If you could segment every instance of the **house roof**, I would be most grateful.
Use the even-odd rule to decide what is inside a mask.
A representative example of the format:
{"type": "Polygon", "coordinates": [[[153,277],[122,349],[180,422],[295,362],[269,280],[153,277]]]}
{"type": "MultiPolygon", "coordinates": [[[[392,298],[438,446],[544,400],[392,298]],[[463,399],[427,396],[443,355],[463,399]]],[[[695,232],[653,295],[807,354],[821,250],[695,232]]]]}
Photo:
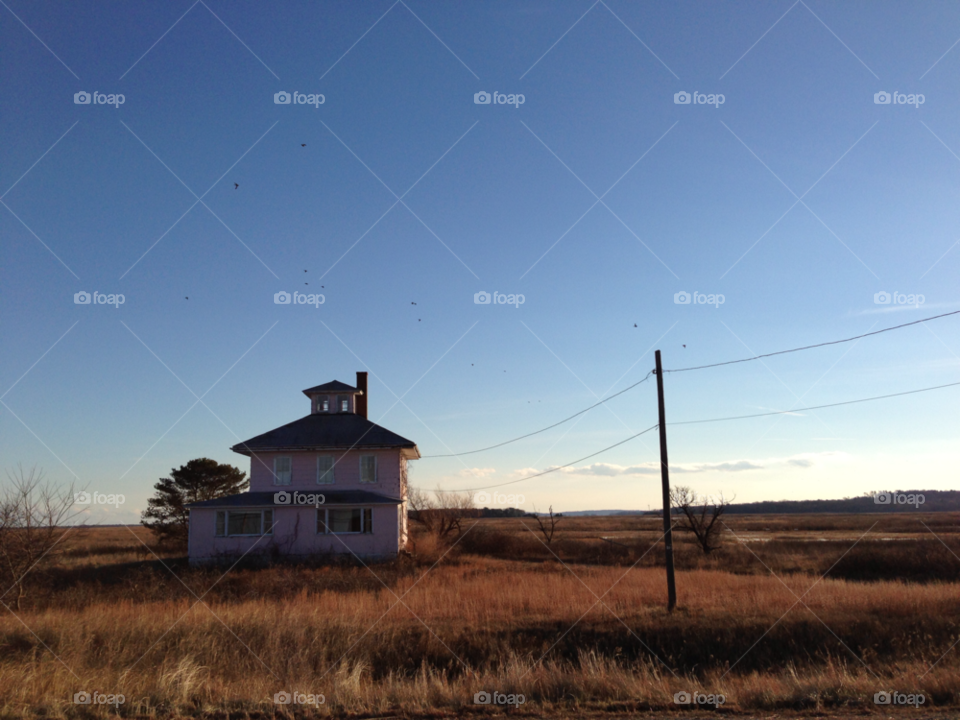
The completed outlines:
{"type": "Polygon", "coordinates": [[[351,413],[315,413],[235,445],[231,449],[240,454],[251,456],[257,452],[293,450],[400,448],[404,457],[417,459],[420,455],[415,443],[380,426],[359,415],[351,413]]]}
{"type": "Polygon", "coordinates": [[[355,393],[359,392],[358,388],[351,386],[339,381],[334,380],[302,391],[307,396],[318,393],[336,393],[340,392],[355,393]]]}
{"type": "MultiPolygon", "coordinates": [[[[319,494],[324,496],[323,506],[340,505],[366,505],[383,504],[396,505],[401,504],[401,500],[365,490],[325,490],[321,488],[313,488],[308,490],[287,490],[288,493],[319,494]]],[[[276,492],[246,492],[219,498],[188,504],[187,508],[215,508],[219,509],[243,507],[294,507],[298,504],[277,502],[275,498],[276,492]]]]}

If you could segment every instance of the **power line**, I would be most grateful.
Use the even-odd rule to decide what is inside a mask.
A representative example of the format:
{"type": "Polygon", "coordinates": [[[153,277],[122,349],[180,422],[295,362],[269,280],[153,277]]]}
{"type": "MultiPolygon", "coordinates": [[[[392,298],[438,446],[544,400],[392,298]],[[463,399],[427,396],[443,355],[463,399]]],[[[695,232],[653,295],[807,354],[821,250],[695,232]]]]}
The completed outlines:
{"type": "Polygon", "coordinates": [[[849,342],[871,336],[950,316],[960,314],[960,310],[958,310],[882,329],[843,339],[821,343],[759,355],[752,357],[686,368],[670,369],[665,369],[664,373],[692,371],[746,362],[779,355],[817,348],[849,342]]]}
{"type": "Polygon", "coordinates": [[[686,425],[752,418],[794,413],[860,403],[926,392],[960,385],[960,381],[952,383],[885,395],[865,398],[816,406],[800,408],[789,410],[737,416],[698,420],[671,422],[666,425],[686,425]]]}
{"type": "Polygon", "coordinates": [[[449,491],[437,490],[437,492],[444,493],[472,492],[480,490],[490,489],[514,484],[532,479],[555,472],[574,465],[588,459],[596,456],[626,443],[657,428],[659,425],[653,425],[645,430],[629,437],[615,444],[571,462],[564,465],[513,481],[488,486],[449,491]]]}
{"type": "Polygon", "coordinates": [[[642,380],[608,397],[593,405],[551,425],[536,431],[490,446],[466,452],[436,455],[422,456],[421,459],[454,457],[473,454],[504,446],[541,433],[556,427],[597,407],[645,382],[654,374],[651,370],[642,380]]]}

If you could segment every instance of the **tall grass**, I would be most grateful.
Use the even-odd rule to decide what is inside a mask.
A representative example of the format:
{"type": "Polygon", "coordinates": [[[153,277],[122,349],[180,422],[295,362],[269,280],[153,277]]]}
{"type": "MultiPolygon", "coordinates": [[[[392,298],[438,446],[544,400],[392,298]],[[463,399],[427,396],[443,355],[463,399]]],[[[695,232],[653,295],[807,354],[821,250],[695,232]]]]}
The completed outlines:
{"type": "MultiPolygon", "coordinates": [[[[544,553],[512,559],[477,554],[487,542],[493,555],[505,555],[504,542],[527,543],[522,528],[512,535],[493,524],[471,544],[466,540],[433,568],[442,548],[424,549],[419,564],[407,561],[369,566],[278,566],[266,568],[192,569],[175,560],[140,562],[123,556],[121,536],[84,538],[94,550],[85,563],[78,553],[34,580],[24,613],[0,615],[0,716],[109,714],[155,716],[274,713],[273,693],[286,690],[325,695],[326,702],[306,714],[474,712],[473,695],[481,690],[524,694],[528,711],[590,712],[676,709],[672,695],[681,690],[725,694],[727,708],[747,711],[872,706],[873,692],[892,689],[926,694],[927,705],[960,705],[960,652],[948,650],[960,637],[959,585],[916,574],[922,582],[891,580],[856,581],[823,575],[819,568],[848,551],[851,544],[806,543],[806,555],[791,544],[764,543],[750,552],[731,544],[717,555],[742,572],[731,572],[694,558],[677,575],[680,609],[668,615],[662,568],[630,565],[639,555],[594,561],[590,538],[570,533],[553,543],[560,561],[533,538],[544,553]],[[72,704],[74,692],[122,693],[127,701],[117,709],[72,704]]],[[[903,544],[878,542],[869,553],[886,552],[894,563],[924,562],[903,544]]]]}

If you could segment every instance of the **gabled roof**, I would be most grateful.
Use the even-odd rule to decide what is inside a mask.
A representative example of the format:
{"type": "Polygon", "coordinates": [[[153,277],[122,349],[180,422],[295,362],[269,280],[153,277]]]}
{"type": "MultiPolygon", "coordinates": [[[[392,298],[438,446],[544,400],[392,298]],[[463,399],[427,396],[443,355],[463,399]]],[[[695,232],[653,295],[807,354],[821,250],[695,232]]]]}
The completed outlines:
{"type": "Polygon", "coordinates": [[[416,459],[420,457],[416,444],[378,425],[359,415],[351,413],[315,413],[307,416],[233,446],[232,451],[249,456],[257,452],[268,452],[293,450],[400,448],[404,457],[416,459]]]}
{"type": "Polygon", "coordinates": [[[334,380],[302,391],[304,394],[309,395],[317,393],[335,393],[340,392],[355,393],[359,392],[358,388],[346,384],[336,380],[334,380]]]}
{"type": "Polygon", "coordinates": [[[400,504],[403,500],[364,490],[346,490],[336,491],[315,487],[308,490],[295,490],[288,488],[279,488],[274,492],[247,492],[209,500],[187,504],[188,508],[219,508],[254,507],[302,507],[304,506],[276,502],[275,494],[285,489],[289,493],[320,494],[324,496],[323,506],[340,505],[363,505],[386,504],[395,505],[400,504]]]}

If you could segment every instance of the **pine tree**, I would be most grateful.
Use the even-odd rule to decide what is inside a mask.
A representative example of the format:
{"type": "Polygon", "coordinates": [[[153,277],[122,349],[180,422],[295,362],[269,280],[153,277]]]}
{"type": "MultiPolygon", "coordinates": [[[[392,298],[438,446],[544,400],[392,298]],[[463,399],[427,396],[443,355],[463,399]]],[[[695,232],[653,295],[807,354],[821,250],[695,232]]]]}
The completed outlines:
{"type": "Polygon", "coordinates": [[[156,495],[148,500],[148,509],[142,513],[141,523],[156,533],[160,543],[178,547],[185,547],[187,541],[189,512],[185,506],[191,503],[213,499],[243,492],[250,486],[243,471],[228,464],[221,464],[209,458],[198,458],[190,461],[178,469],[171,469],[171,478],[163,478],[155,485],[156,495]]]}

